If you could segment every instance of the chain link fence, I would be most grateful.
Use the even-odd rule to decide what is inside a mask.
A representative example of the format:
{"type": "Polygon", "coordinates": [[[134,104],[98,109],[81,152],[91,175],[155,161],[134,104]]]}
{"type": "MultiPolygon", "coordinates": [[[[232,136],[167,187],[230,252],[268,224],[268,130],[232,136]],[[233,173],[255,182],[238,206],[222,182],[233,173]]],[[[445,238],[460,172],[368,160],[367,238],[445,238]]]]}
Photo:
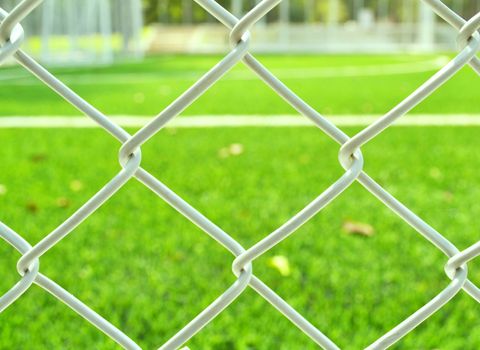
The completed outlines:
{"type": "Polygon", "coordinates": [[[0,8],[0,62],[11,57],[45,84],[108,132],[122,144],[119,153],[120,170],[117,175],[62,224],[33,246],[0,221],[0,236],[22,254],[16,266],[21,277],[18,283],[0,297],[0,313],[17,300],[35,283],[71,308],[125,349],[141,349],[132,339],[78,299],[39,271],[40,258],[69,234],[131,179],[136,178],[185,217],[202,229],[234,256],[232,269],[237,279],[226,291],[163,345],[159,349],[178,349],[224,310],[249,287],[256,291],[314,342],[324,349],[340,349],[337,345],[253,274],[252,262],[286,238],[331,202],[353,183],[357,181],[426,239],[447,256],[445,271],[450,283],[430,301],[393,329],[365,349],[386,349],[406,335],[447,303],[462,289],[480,303],[480,289],[467,278],[467,263],[480,254],[480,242],[462,251],[391,195],[363,171],[363,158],[361,148],[425,99],[467,64],[480,76],[480,60],[475,56],[480,47],[480,12],[466,21],[439,0],[423,0],[443,19],[458,30],[459,54],[393,109],[351,138],[312,108],[272,74],[249,52],[250,38],[249,29],[277,5],[282,0],[263,0],[239,20],[214,0],[195,0],[207,11],[230,29],[231,51],[215,66],[156,117],[132,136],[84,100],[20,49],[25,35],[20,22],[33,10],[41,4],[42,0],[23,0],[9,14],[0,8]],[[239,62],[246,65],[262,80],[288,103],[322,130],[340,145],[339,162],[345,170],[343,175],[315,199],[283,225],[251,247],[245,248],[146,170],[141,167],[141,146],[205,92],[239,62]]]}

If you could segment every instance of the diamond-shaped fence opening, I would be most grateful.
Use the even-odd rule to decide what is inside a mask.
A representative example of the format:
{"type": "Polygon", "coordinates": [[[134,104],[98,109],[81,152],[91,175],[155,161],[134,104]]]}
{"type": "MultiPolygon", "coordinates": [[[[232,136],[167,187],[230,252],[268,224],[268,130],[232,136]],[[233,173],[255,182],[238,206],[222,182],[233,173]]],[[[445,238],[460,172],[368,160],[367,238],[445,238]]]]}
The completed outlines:
{"type": "Polygon", "coordinates": [[[75,93],[21,49],[24,36],[21,22],[32,10],[41,5],[42,0],[23,0],[10,13],[0,10],[0,62],[11,57],[46,85],[108,132],[121,143],[119,154],[119,169],[117,175],[112,179],[70,217],[33,246],[4,224],[0,222],[0,236],[22,254],[16,266],[20,275],[18,282],[0,297],[0,313],[17,301],[34,283],[49,292],[89,322],[126,349],[141,349],[132,339],[59,285],[39,271],[41,257],[69,234],[130,180],[136,178],[185,217],[203,230],[233,255],[232,269],[237,279],[224,293],[162,345],[160,349],[178,349],[224,310],[248,288],[253,289],[318,345],[325,349],[339,349],[334,341],[328,338],[328,329],[319,330],[252,273],[253,262],[289,236],[330,203],[355,181],[359,183],[449,258],[445,266],[446,275],[452,281],[430,301],[386,334],[367,347],[367,349],[385,349],[395,343],[436,312],[462,290],[480,303],[480,290],[467,278],[467,263],[480,254],[480,241],[461,252],[449,241],[385,190],[363,170],[362,146],[370,141],[419,104],[467,64],[480,75],[480,61],[476,55],[480,47],[480,13],[467,20],[463,19],[440,0],[424,0],[437,14],[458,30],[459,53],[441,69],[393,109],[351,138],[317,112],[280,81],[249,52],[250,40],[249,29],[279,4],[282,0],[262,0],[241,18],[237,18],[214,0],[195,0],[206,10],[230,30],[231,49],[218,63],[172,103],[132,136],[75,93]],[[289,104],[313,123],[340,145],[339,160],[346,172],[315,199],[280,227],[251,247],[244,247],[147,171],[141,167],[141,146],[218,81],[233,67],[242,62],[289,104]]]}

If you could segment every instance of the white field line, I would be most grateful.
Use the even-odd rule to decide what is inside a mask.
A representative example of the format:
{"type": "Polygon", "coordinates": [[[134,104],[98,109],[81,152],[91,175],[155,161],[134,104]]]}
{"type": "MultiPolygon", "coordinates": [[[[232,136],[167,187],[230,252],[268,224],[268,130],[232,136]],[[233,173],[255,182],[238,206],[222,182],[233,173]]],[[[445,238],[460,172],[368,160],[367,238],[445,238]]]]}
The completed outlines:
{"type": "MultiPolygon", "coordinates": [[[[305,117],[288,115],[278,116],[269,116],[251,115],[247,116],[237,115],[221,115],[217,116],[179,116],[166,125],[170,128],[225,128],[248,127],[314,127],[313,123],[305,117]]],[[[0,117],[0,128],[92,128],[99,127],[93,121],[86,117],[48,116],[29,117],[13,116],[11,117],[0,117]]],[[[480,115],[472,115],[461,114],[457,115],[410,115],[400,119],[393,125],[398,126],[480,126],[480,115]]],[[[378,115],[368,116],[356,115],[327,117],[331,122],[338,126],[353,126],[363,127],[369,125],[382,116],[378,115]]],[[[153,119],[153,117],[127,116],[112,116],[111,120],[124,127],[140,128],[153,119]]]]}

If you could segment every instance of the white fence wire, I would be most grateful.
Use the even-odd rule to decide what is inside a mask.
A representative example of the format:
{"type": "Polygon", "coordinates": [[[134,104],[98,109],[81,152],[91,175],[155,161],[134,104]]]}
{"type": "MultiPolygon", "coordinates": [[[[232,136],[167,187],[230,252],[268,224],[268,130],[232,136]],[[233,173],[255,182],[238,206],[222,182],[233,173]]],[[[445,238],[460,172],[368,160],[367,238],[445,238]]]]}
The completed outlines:
{"type": "Polygon", "coordinates": [[[178,349],[250,287],[269,302],[313,341],[324,349],[340,349],[337,345],[253,274],[252,262],[288,237],[331,202],[356,180],[426,239],[447,256],[445,271],[451,282],[430,301],[393,329],[365,349],[386,349],[403,337],[441,308],[462,290],[480,303],[480,290],[467,278],[467,263],[480,254],[480,241],[463,252],[391,195],[363,171],[363,158],[360,148],[374,138],[417,105],[467,64],[480,76],[480,60],[475,56],[480,47],[480,12],[466,21],[439,0],[424,0],[437,14],[458,30],[459,54],[393,109],[351,138],[312,108],[272,74],[249,52],[250,38],[249,29],[282,0],[263,0],[241,18],[237,18],[213,0],[194,0],[230,29],[231,51],[215,66],[156,117],[132,136],[79,96],[20,49],[24,36],[20,22],[33,10],[41,4],[42,0],[23,0],[9,14],[0,8],[0,62],[11,57],[58,94],[106,130],[122,144],[119,154],[120,172],[71,216],[34,246],[4,224],[0,222],[0,236],[22,254],[16,266],[22,279],[0,298],[0,313],[17,300],[35,283],[67,305],[125,349],[141,349],[132,339],[78,299],[39,271],[39,258],[69,234],[131,179],[136,178],[184,216],[202,229],[234,256],[233,271],[237,279],[226,291],[163,345],[159,349],[178,349]],[[345,171],[341,177],[291,219],[253,246],[247,249],[166,186],[141,166],[141,146],[200,96],[239,62],[243,62],[288,103],[341,145],[338,159],[345,171]]]}

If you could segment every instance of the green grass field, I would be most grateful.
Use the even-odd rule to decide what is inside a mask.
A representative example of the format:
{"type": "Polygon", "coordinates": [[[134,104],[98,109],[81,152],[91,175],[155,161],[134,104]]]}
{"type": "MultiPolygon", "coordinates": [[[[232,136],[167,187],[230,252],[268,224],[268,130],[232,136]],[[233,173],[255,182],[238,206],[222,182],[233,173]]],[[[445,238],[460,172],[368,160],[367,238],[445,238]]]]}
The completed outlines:
{"type": "MultiPolygon", "coordinates": [[[[254,262],[254,272],[343,349],[363,349],[426,303],[450,282],[442,270],[447,258],[365,190],[356,183],[291,237],[254,262]],[[343,226],[351,222],[369,225],[375,232],[370,236],[351,234],[343,226]],[[277,268],[272,259],[279,256],[287,258],[288,269],[277,268]]],[[[96,213],[42,258],[40,270],[101,314],[146,349],[156,349],[206,307],[235,280],[231,272],[232,255],[135,180],[131,181],[96,213]]],[[[240,128],[232,129],[164,129],[143,147],[143,166],[248,248],[304,207],[344,172],[337,160],[338,145],[316,128],[240,128]],[[225,151],[234,143],[242,152],[225,151]]],[[[2,169],[0,176],[0,219],[34,244],[48,234],[118,172],[118,143],[100,129],[0,129],[2,169]]],[[[462,250],[479,240],[480,190],[480,155],[475,148],[480,145],[477,127],[401,127],[389,129],[363,148],[366,172],[462,250]]],[[[54,69],[83,96],[108,114],[154,115],[178,95],[219,57],[150,58],[143,64],[129,64],[93,69],[54,69]],[[140,72],[124,84],[115,83],[126,73],[140,72]]],[[[0,349],[118,349],[117,345],[39,287],[33,287],[0,316],[0,349]]],[[[249,290],[187,344],[192,349],[316,349],[315,345],[257,294],[249,290]]],[[[284,81],[320,111],[330,114],[386,112],[434,72],[382,76],[296,79],[284,81]]],[[[479,305],[463,292],[392,348],[397,349],[480,349],[479,305]]],[[[222,81],[188,110],[188,114],[293,114],[291,109],[259,82],[234,78],[245,71],[239,67],[228,80],[222,81]]],[[[79,113],[31,78],[4,80],[0,84],[1,115],[75,115],[79,113]]],[[[479,79],[466,68],[417,109],[418,113],[480,113],[479,79]]],[[[272,70],[301,67],[383,65],[431,60],[434,56],[383,56],[269,57],[263,59],[272,70]]],[[[7,244],[0,243],[0,294],[19,279],[15,266],[20,255],[7,244]]],[[[470,279],[480,283],[479,263],[471,262],[469,272],[470,279]]],[[[22,74],[16,67],[0,70],[5,76],[22,74]]],[[[360,129],[346,128],[347,134],[354,135],[360,129]]]]}
{"type": "MultiPolygon", "coordinates": [[[[433,74],[450,55],[391,55],[384,56],[260,56],[261,61],[298,94],[319,111],[327,115],[338,114],[383,114],[399,102],[433,74]],[[411,73],[399,74],[388,74],[383,72],[394,66],[411,73]],[[426,67],[423,72],[410,72],[419,66],[426,67]],[[364,75],[373,71],[377,76],[364,75]],[[343,74],[334,72],[339,68],[343,74]]],[[[154,116],[182,93],[205,72],[220,60],[221,56],[167,56],[150,58],[143,62],[124,63],[111,67],[87,68],[59,68],[51,70],[88,101],[107,114],[136,115],[154,116]]],[[[246,68],[240,64],[188,109],[183,113],[188,115],[233,114],[295,114],[295,111],[246,68]]],[[[0,71],[0,99],[2,103],[0,115],[78,115],[79,113],[21,68],[15,67],[0,71]]],[[[467,89],[479,78],[467,66],[412,113],[480,113],[480,89],[467,89]]]]}

